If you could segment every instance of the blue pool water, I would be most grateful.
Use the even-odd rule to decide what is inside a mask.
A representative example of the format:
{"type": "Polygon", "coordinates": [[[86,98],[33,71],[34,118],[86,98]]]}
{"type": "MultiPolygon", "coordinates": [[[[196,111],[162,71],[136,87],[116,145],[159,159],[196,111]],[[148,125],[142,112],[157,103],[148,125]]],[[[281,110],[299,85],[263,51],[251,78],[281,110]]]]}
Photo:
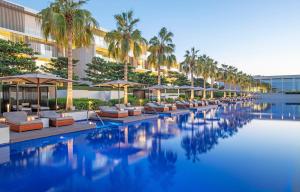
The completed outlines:
{"type": "Polygon", "coordinates": [[[97,130],[83,132],[19,143],[0,147],[0,191],[120,191],[235,191],[300,191],[300,138],[299,105],[292,106],[293,111],[288,111],[291,105],[280,105],[280,110],[274,110],[278,105],[272,104],[272,112],[269,107],[262,104],[258,105],[232,106],[204,112],[197,112],[179,116],[169,117],[126,125],[112,125],[108,127],[102,127],[100,123],[97,130]]]}

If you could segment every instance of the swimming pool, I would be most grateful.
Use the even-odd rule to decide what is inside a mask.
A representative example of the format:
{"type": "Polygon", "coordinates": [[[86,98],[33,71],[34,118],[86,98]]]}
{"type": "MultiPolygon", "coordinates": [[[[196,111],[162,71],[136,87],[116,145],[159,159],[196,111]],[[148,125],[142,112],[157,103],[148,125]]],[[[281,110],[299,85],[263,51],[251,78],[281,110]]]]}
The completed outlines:
{"type": "MultiPolygon", "coordinates": [[[[285,118],[281,118],[282,110],[272,110],[273,118],[266,117],[262,118],[259,114],[270,114],[270,108],[247,104],[243,106],[232,106],[204,112],[197,112],[179,116],[168,117],[125,125],[116,125],[91,131],[82,132],[24,142],[0,147],[0,191],[300,191],[300,185],[300,141],[300,122],[296,119],[299,115],[298,105],[293,106],[295,119],[289,117],[287,110],[291,105],[280,105],[280,109],[283,109],[285,118]]],[[[278,105],[272,104],[273,109],[278,105]]]]}

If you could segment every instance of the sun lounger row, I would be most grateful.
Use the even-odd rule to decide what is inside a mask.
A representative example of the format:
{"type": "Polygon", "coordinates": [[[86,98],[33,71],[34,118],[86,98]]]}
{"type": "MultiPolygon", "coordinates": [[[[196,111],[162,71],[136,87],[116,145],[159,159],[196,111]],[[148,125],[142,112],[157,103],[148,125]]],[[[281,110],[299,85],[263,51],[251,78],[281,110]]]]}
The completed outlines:
{"type": "Polygon", "coordinates": [[[140,115],[142,114],[142,110],[134,107],[128,107],[123,104],[119,104],[114,107],[104,106],[100,106],[99,109],[100,110],[97,114],[102,117],[119,118],[124,118],[130,116],[135,116],[140,115]]]}
{"type": "MultiPolygon", "coordinates": [[[[12,108],[13,111],[27,111],[25,112],[37,111],[38,107],[38,106],[39,105],[35,104],[30,105],[30,103],[21,103],[17,108],[17,105],[13,105],[12,108]]],[[[46,106],[41,106],[39,107],[40,111],[46,111],[50,110],[50,108],[46,106]]]]}
{"type": "MultiPolygon", "coordinates": [[[[28,119],[27,113],[23,111],[20,111],[16,112],[7,112],[3,114],[4,117],[6,122],[10,127],[11,130],[17,132],[21,132],[35,130],[42,129],[43,127],[43,123],[41,119],[29,120],[28,119]]],[[[40,113],[40,117],[43,118],[49,118],[49,122],[51,126],[56,127],[70,125],[74,124],[74,119],[71,117],[62,117],[54,111],[44,111],[40,113]]]]}

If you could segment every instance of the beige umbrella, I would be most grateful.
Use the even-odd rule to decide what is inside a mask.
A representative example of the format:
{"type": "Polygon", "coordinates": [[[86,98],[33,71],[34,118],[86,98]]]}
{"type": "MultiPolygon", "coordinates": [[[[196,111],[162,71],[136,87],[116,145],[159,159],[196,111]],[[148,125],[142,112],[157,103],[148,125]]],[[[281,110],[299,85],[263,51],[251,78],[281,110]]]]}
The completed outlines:
{"type": "Polygon", "coordinates": [[[195,87],[190,86],[186,85],[182,86],[180,86],[179,89],[188,90],[195,90],[195,87]]]}
{"type": "Polygon", "coordinates": [[[93,85],[96,87],[109,87],[118,88],[118,95],[119,105],[120,103],[120,88],[122,87],[124,88],[126,86],[139,86],[144,85],[139,83],[133,82],[122,80],[114,80],[116,81],[111,81],[99,84],[93,85]]]}
{"type": "Polygon", "coordinates": [[[40,85],[43,84],[53,84],[55,85],[55,91],[56,109],[57,107],[57,87],[56,85],[59,83],[63,83],[72,82],[71,80],[65,79],[58,76],[52,74],[42,73],[30,73],[26,74],[22,74],[20,75],[10,76],[0,77],[0,81],[3,82],[12,83],[16,83],[17,87],[17,107],[18,105],[18,85],[21,83],[25,83],[36,84],[37,86],[37,112],[39,115],[40,107],[40,98],[39,94],[40,90],[40,85]]]}
{"type": "MultiPolygon", "coordinates": [[[[164,90],[165,96],[166,94],[166,90],[168,89],[172,89],[174,88],[166,85],[155,85],[147,88],[150,90],[164,90]]],[[[159,95],[158,101],[160,101],[160,97],[159,95]]],[[[166,102],[166,97],[164,99],[166,102]]]]}

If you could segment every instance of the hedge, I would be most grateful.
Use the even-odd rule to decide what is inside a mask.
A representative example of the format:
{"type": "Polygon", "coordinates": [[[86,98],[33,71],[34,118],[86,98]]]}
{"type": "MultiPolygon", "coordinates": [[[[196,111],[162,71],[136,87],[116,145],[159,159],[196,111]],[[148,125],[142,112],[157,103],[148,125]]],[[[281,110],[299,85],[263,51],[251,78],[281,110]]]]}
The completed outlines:
{"type": "MultiPolygon", "coordinates": [[[[74,105],[76,110],[86,110],[91,109],[89,110],[94,110],[98,109],[99,106],[104,105],[109,105],[109,102],[104,101],[97,99],[80,98],[78,99],[73,99],[73,105],[74,105]],[[89,107],[90,104],[90,109],[89,107]]],[[[65,109],[66,105],[66,98],[58,98],[57,102],[58,104],[58,108],[61,109],[65,109]]],[[[51,109],[55,109],[55,99],[50,99],[49,101],[49,105],[51,109]]]]}
{"type": "MultiPolygon", "coordinates": [[[[74,105],[76,110],[89,110],[87,109],[93,110],[97,110],[99,106],[115,106],[113,105],[118,104],[119,100],[118,99],[114,99],[107,102],[102,100],[97,99],[79,98],[75,98],[77,99],[73,99],[73,105],[74,105]]],[[[135,97],[129,95],[128,98],[128,102],[135,106],[143,105],[150,101],[147,99],[139,99],[135,97]]],[[[57,102],[58,106],[58,108],[64,110],[66,106],[66,98],[58,98],[57,102]]],[[[51,109],[55,109],[55,99],[50,99],[49,101],[49,105],[51,109]]],[[[123,103],[123,97],[121,100],[121,103],[123,103]]]]}

